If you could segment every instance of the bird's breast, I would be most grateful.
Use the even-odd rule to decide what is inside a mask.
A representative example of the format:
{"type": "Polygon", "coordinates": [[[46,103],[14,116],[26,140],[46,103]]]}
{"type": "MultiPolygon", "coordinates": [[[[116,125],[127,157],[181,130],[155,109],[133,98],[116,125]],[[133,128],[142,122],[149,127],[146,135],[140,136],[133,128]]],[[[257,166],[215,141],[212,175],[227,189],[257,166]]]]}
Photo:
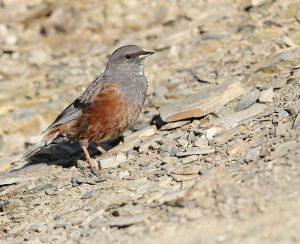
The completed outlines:
{"type": "Polygon", "coordinates": [[[124,96],[123,91],[116,85],[110,85],[104,90],[96,96],[94,101],[92,105],[84,111],[84,114],[80,122],[81,131],[82,131],[81,136],[94,142],[104,141],[116,138],[120,134],[127,128],[129,124],[136,120],[141,109],[139,105],[124,96]]]}

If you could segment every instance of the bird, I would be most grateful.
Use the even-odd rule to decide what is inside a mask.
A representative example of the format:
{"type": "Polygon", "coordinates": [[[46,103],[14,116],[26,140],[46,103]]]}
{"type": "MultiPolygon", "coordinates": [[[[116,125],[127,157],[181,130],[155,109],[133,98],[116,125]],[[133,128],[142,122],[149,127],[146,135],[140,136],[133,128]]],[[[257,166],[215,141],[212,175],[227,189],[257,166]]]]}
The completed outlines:
{"type": "Polygon", "coordinates": [[[93,82],[89,84],[85,91],[60,113],[54,121],[42,134],[42,139],[21,156],[21,160],[27,160],[43,148],[65,141],[79,142],[87,160],[92,173],[99,174],[99,169],[98,165],[94,163],[89,153],[88,148],[89,143],[93,144],[102,154],[106,152],[100,144],[114,139],[121,135],[138,117],[143,107],[146,96],[148,85],[144,72],[144,64],[145,58],[155,53],[151,51],[145,51],[140,47],[136,45],[125,45],[115,50],[108,59],[104,72],[97,77],[93,82]]]}

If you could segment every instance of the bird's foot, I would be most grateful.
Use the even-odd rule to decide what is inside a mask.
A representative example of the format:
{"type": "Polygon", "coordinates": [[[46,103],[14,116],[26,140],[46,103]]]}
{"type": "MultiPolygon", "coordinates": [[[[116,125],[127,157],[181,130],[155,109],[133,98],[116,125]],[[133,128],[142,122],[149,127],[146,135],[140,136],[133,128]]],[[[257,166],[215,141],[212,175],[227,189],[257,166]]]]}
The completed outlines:
{"type": "Polygon", "coordinates": [[[92,167],[90,167],[91,173],[93,173],[95,176],[100,177],[101,173],[100,169],[98,167],[94,166],[92,167]]]}

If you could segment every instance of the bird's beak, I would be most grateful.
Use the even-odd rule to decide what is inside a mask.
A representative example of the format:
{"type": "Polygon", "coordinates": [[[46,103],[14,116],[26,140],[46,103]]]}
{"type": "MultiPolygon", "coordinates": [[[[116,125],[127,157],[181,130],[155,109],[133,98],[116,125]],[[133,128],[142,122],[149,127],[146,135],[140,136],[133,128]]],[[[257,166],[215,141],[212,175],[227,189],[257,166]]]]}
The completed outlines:
{"type": "Polygon", "coordinates": [[[139,54],[138,58],[141,59],[142,59],[150,55],[154,54],[154,52],[148,51],[144,51],[140,54],[139,54]]]}

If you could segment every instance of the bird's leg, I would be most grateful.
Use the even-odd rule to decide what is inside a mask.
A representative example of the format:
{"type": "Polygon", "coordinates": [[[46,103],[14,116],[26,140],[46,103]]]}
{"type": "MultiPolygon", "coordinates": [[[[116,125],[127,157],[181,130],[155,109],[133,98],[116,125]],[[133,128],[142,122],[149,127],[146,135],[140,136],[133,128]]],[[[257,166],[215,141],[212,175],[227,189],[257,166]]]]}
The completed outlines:
{"type": "Polygon", "coordinates": [[[106,153],[106,150],[104,149],[100,146],[94,143],[92,143],[97,149],[97,150],[101,152],[102,155],[106,153]]]}
{"type": "Polygon", "coordinates": [[[97,150],[101,152],[101,156],[105,155],[106,157],[115,156],[117,155],[117,151],[111,151],[113,150],[107,151],[100,146],[94,143],[92,143],[97,149],[97,150]]]}
{"type": "Polygon", "coordinates": [[[92,172],[96,175],[99,175],[99,168],[93,163],[92,158],[91,158],[87,148],[88,148],[88,141],[86,140],[81,140],[80,143],[81,146],[87,159],[92,172]]]}
{"type": "Polygon", "coordinates": [[[86,146],[82,146],[82,148],[86,157],[91,168],[95,167],[90,156],[86,146]]]}

